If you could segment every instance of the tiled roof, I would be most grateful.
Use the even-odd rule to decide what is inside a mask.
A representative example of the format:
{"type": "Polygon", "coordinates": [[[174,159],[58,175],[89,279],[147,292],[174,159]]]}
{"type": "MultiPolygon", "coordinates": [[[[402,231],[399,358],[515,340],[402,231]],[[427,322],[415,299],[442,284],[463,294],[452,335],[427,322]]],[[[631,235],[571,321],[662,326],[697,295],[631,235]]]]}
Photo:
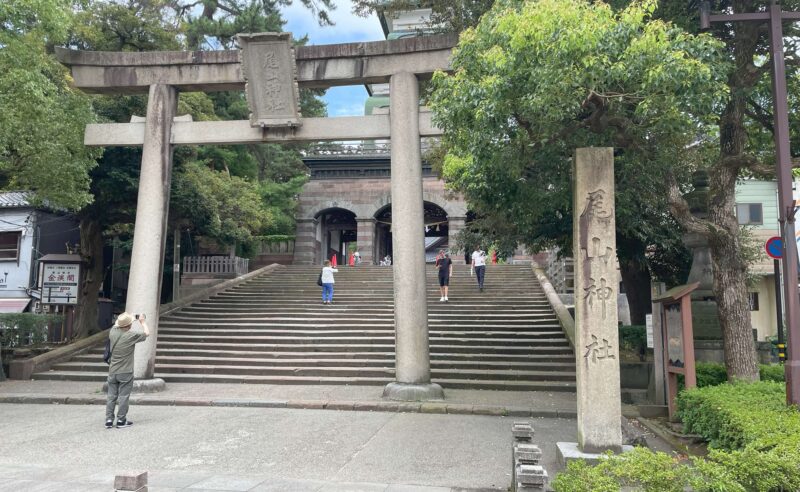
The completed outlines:
{"type": "Polygon", "coordinates": [[[10,208],[27,207],[31,206],[30,202],[27,200],[31,193],[27,192],[0,192],[0,208],[10,208]]]}

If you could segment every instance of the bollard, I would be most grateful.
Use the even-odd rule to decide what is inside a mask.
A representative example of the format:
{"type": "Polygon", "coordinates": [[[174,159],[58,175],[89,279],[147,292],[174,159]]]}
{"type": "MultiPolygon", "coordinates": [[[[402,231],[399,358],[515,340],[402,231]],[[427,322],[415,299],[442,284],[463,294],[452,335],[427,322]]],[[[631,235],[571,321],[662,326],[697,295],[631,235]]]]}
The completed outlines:
{"type": "Polygon", "coordinates": [[[514,422],[512,428],[512,435],[516,443],[517,442],[532,442],[534,435],[534,430],[530,422],[520,421],[522,422],[514,422]]]}
{"type": "Polygon", "coordinates": [[[131,471],[116,475],[114,485],[115,490],[119,492],[127,492],[131,491],[138,492],[147,492],[148,472],[131,471]]]}
{"type": "Polygon", "coordinates": [[[528,492],[545,490],[548,479],[548,475],[546,471],[542,466],[536,465],[530,465],[520,464],[516,466],[515,475],[515,488],[516,492],[528,492]]]}

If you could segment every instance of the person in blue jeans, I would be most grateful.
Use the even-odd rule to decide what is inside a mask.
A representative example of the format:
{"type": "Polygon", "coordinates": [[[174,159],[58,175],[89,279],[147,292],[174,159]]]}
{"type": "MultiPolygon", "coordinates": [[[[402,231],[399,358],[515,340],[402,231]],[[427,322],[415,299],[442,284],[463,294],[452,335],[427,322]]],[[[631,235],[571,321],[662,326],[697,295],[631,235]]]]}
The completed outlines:
{"type": "Polygon", "coordinates": [[[322,284],[322,304],[333,304],[334,286],[335,281],[333,273],[338,273],[337,269],[331,267],[331,261],[325,260],[321,278],[322,284]]]}

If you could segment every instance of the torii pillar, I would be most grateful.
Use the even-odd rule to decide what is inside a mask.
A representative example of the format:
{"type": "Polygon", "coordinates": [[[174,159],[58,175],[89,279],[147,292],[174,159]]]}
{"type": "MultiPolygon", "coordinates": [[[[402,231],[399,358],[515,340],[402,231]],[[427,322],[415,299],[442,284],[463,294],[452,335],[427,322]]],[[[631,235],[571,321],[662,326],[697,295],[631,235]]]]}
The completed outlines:
{"type": "Polygon", "coordinates": [[[392,223],[393,231],[394,307],[396,346],[396,380],[385,387],[383,395],[387,399],[413,401],[443,399],[443,391],[440,385],[431,382],[427,313],[424,236],[424,219],[419,121],[419,89],[417,77],[408,71],[391,75],[390,83],[391,171],[392,223]]]}
{"type": "Polygon", "coordinates": [[[151,333],[147,340],[136,345],[134,365],[135,390],[146,392],[162,390],[166,384],[162,379],[154,378],[154,369],[158,328],[162,272],[163,268],[172,167],[173,147],[171,143],[172,123],[177,111],[178,92],[173,86],[160,84],[150,85],[145,127],[131,262],[126,304],[126,310],[130,313],[145,313],[151,333]]]}

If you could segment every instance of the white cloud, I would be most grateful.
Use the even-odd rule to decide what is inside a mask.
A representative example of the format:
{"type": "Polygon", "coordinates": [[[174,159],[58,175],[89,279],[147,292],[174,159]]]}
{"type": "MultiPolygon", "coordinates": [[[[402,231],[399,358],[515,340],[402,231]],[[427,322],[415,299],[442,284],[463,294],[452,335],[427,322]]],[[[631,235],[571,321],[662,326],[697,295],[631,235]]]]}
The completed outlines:
{"type": "Polygon", "coordinates": [[[374,14],[364,18],[352,14],[352,5],[350,0],[336,1],[337,8],[329,13],[336,25],[320,27],[311,11],[305,8],[299,0],[295,0],[291,6],[283,9],[282,14],[287,23],[284,28],[293,33],[295,38],[301,38],[308,33],[309,39],[309,44],[329,44],[364,41],[373,41],[385,39],[379,20],[374,14]]]}
{"type": "MultiPolygon", "coordinates": [[[[337,8],[329,13],[336,25],[323,27],[318,25],[315,17],[310,10],[306,9],[299,0],[295,0],[291,6],[282,10],[282,14],[286,22],[284,29],[293,33],[295,39],[301,38],[307,34],[309,38],[309,44],[332,44],[352,42],[385,40],[379,20],[374,14],[365,18],[357,16],[352,13],[352,4],[350,0],[341,0],[336,2],[337,8]]],[[[364,104],[368,95],[363,86],[349,86],[329,88],[324,98],[328,106],[328,113],[329,117],[346,116],[358,116],[364,114],[364,104]]]]}

